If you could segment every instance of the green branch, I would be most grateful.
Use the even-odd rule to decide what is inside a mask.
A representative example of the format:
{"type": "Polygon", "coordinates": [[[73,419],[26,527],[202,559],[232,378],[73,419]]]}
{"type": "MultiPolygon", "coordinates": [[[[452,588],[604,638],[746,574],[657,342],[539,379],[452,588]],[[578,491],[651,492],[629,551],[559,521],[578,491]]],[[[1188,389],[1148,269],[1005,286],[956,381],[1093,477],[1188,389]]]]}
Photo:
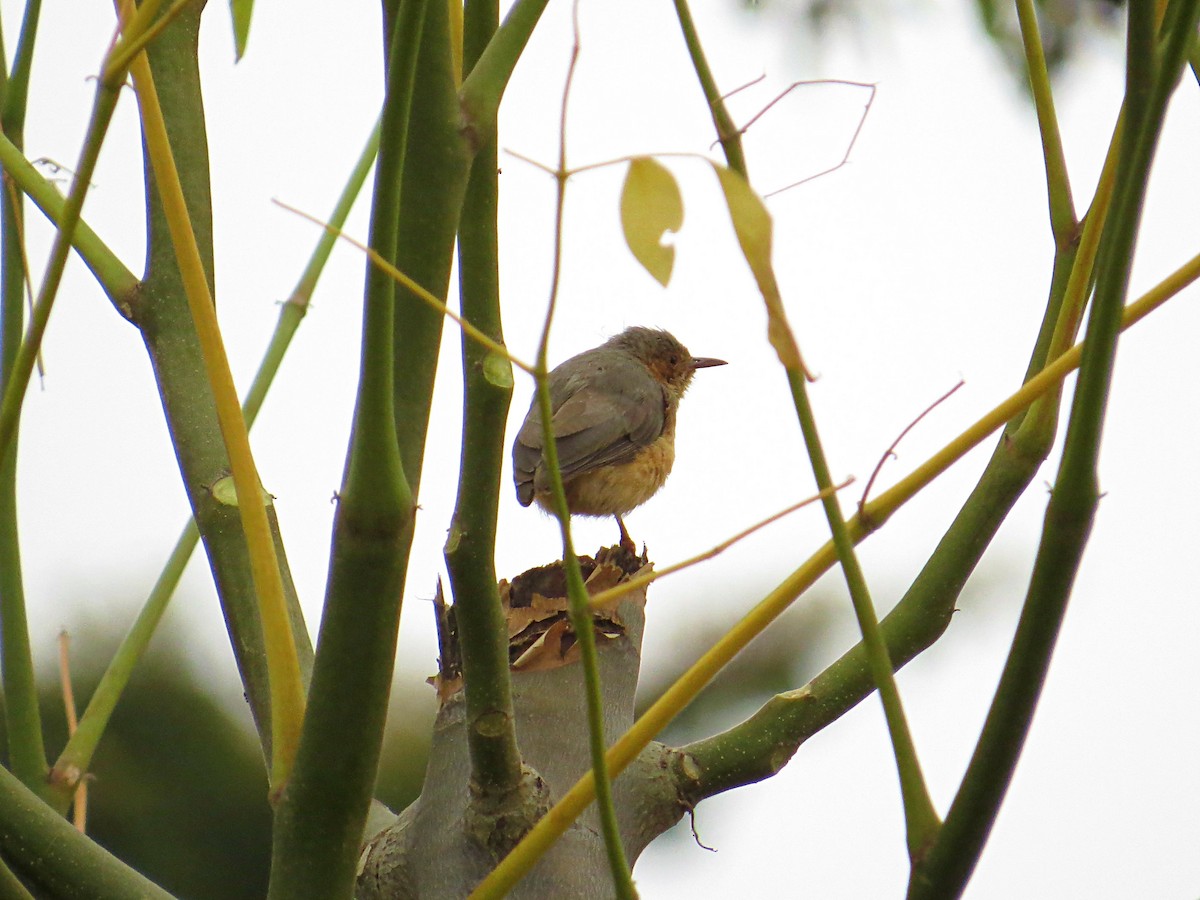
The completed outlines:
{"type": "Polygon", "coordinates": [[[674,5],[690,58],[707,102],[717,135],[729,167],[749,181],[749,177],[741,142],[741,131],[734,123],[725,105],[723,96],[719,90],[705,55],[686,0],[674,0],[674,5]]]}
{"type": "MultiPolygon", "coordinates": [[[[140,613],[119,647],[92,695],[75,731],[55,763],[51,773],[51,781],[67,798],[90,765],[92,758],[111,716],[137,663],[141,659],[176,588],[199,539],[199,531],[192,519],[185,526],[140,613]]],[[[282,307],[275,330],[242,406],[248,429],[253,425],[293,338],[307,311],[310,298],[336,239],[332,232],[323,232],[296,286],[282,307]]],[[[336,227],[343,225],[373,165],[380,135],[376,126],[339,197],[329,221],[336,227]]]]}
{"type": "Polygon", "coordinates": [[[1154,3],[1136,2],[1130,4],[1127,44],[1126,130],[1118,163],[1116,189],[1099,256],[1096,287],[1064,449],[1026,599],[1001,680],[973,756],[939,838],[926,860],[914,873],[908,896],[915,898],[958,896],[969,878],[1016,766],[1042,687],[1099,500],[1097,463],[1122,314],[1148,177],[1170,96],[1177,84],[1200,17],[1200,1],[1177,0],[1168,9],[1162,48],[1156,47],[1154,3]]]}
{"type": "MultiPolygon", "coordinates": [[[[10,763],[18,777],[35,791],[46,792],[46,759],[41,729],[17,543],[15,484],[17,433],[22,406],[66,264],[75,231],[105,135],[115,110],[124,71],[98,82],[93,107],[71,190],[64,204],[25,340],[21,341],[23,254],[20,210],[5,188],[3,204],[5,237],[4,254],[3,346],[0,350],[0,384],[3,388],[0,416],[0,514],[14,526],[0,545],[0,659],[6,703],[10,763]]],[[[5,83],[4,124],[16,125],[15,137],[19,140],[37,10],[26,20],[13,81],[5,83]]],[[[6,142],[12,150],[25,161],[17,145],[6,142]]],[[[0,158],[7,171],[11,159],[0,158]]]]}
{"type": "MultiPolygon", "coordinates": [[[[494,552],[506,421],[514,382],[510,363],[463,332],[461,336],[465,400],[458,497],[444,552],[455,601],[454,612],[462,658],[472,782],[484,798],[505,798],[521,784],[522,760],[517,744],[509,667],[507,628],[498,591],[494,552]]],[[[497,216],[498,194],[496,133],[479,134],[482,142],[471,171],[459,226],[460,301],[463,317],[497,343],[503,343],[499,298],[497,216]]],[[[498,23],[498,5],[495,1],[466,7],[464,29],[464,68],[469,71],[492,36],[498,23]]]]}
{"type": "MultiPolygon", "coordinates": [[[[273,754],[270,682],[258,596],[238,506],[229,502],[231,493],[218,490],[231,471],[214,402],[175,251],[175,244],[150,162],[146,159],[147,264],[142,284],[127,300],[122,312],[138,327],[148,352],[187,497],[203,541],[243,686],[265,755],[273,754]]],[[[146,48],[204,272],[211,291],[215,291],[208,148],[197,55],[201,6],[188,2],[178,18],[146,48]]],[[[302,678],[311,665],[312,650],[272,507],[266,510],[284,587],[288,615],[302,678]]]]}
{"type": "MultiPolygon", "coordinates": [[[[607,744],[604,730],[603,697],[599,673],[593,619],[587,591],[570,532],[570,515],[559,465],[553,425],[553,411],[548,385],[545,349],[549,328],[549,317],[537,361],[537,396],[543,428],[543,458],[549,479],[554,511],[559,521],[563,544],[563,559],[570,619],[580,651],[580,664],[584,680],[592,771],[588,774],[593,778],[596,801],[616,896],[624,900],[636,897],[616,815],[611,782],[612,774],[605,755],[607,744]]],[[[479,892],[479,899],[498,895],[479,892]]]]}
{"type": "MultiPolygon", "coordinates": [[[[43,776],[46,760],[29,637],[20,550],[16,479],[19,440],[15,434],[7,452],[0,451],[0,653],[4,660],[0,666],[6,698],[5,715],[10,764],[25,784],[44,793],[43,776]]],[[[0,397],[12,378],[24,330],[25,286],[29,277],[26,264],[23,203],[6,176],[0,187],[0,307],[0,397]]],[[[29,70],[40,2],[28,3],[11,73],[0,63],[0,124],[4,133],[12,137],[14,149],[22,145],[29,70]]]]}
{"type": "MultiPolygon", "coordinates": [[[[293,773],[276,809],[269,897],[287,900],[351,896],[355,865],[376,778],[394,663],[407,555],[414,527],[415,502],[401,454],[393,415],[395,298],[393,281],[375,265],[367,265],[360,378],[347,461],[335,519],[328,585],[305,722],[293,773]]],[[[371,246],[385,259],[394,259],[398,247],[402,176],[406,164],[419,57],[429,37],[426,21],[446,5],[413,0],[401,4],[391,33],[370,232],[371,246]]]]}
{"type": "MultiPolygon", "coordinates": [[[[855,543],[840,508],[840,502],[834,492],[821,497],[823,505],[860,629],[871,675],[879,691],[896,759],[906,820],[909,857],[916,858],[935,837],[940,824],[924,779],[894,677],[893,663],[874,608],[864,574],[854,549],[855,543]]],[[[798,369],[788,369],[787,376],[816,482],[821,491],[831,490],[833,484],[807,395],[804,373],[798,369]]]]}
{"type": "Polygon", "coordinates": [[[81,898],[103,898],[107,900],[173,900],[172,896],[119,860],[81,833],[23,786],[7,769],[0,767],[0,854],[26,881],[38,886],[37,896],[43,900],[77,900],[81,898]]]}
{"type": "MultiPolygon", "coordinates": [[[[304,711],[304,680],[271,520],[249,442],[216,315],[204,257],[201,252],[147,55],[132,56],[131,69],[138,94],[145,150],[154,177],[182,285],[201,353],[204,377],[213,397],[219,430],[230,464],[235,499],[227,500],[215,484],[213,492],[219,502],[235,505],[244,531],[249,567],[262,629],[271,709],[270,776],[273,792],[286,783],[299,738],[304,711]]],[[[145,15],[145,5],[134,16],[134,22],[145,15]]],[[[118,45],[133,39],[126,34],[118,45]]],[[[121,10],[128,15],[128,3],[121,10]]]]}
{"type": "Polygon", "coordinates": [[[1056,247],[1063,248],[1075,239],[1078,226],[1047,66],[1039,29],[1034,0],[1017,0],[1016,4],[1030,85],[1035,104],[1044,155],[1052,232],[1055,238],[1056,247]]]}
{"type": "Polygon", "coordinates": [[[754,275],[767,308],[770,340],[785,370],[805,444],[844,575],[864,641],[872,673],[878,686],[895,754],[904,807],[910,856],[916,856],[934,837],[940,824],[922,773],[894,679],[892,665],[865,578],[854,551],[854,544],[843,518],[807,394],[805,368],[787,320],[771,259],[772,223],[760,199],[749,188],[745,164],[737,134],[716,87],[697,36],[685,0],[676,0],[676,8],[692,61],[709,104],[717,134],[734,175],[716,168],[742,250],[754,275]]]}
{"type": "Polygon", "coordinates": [[[460,93],[462,109],[467,129],[473,134],[484,136],[494,129],[500,102],[512,73],[549,0],[516,0],[498,29],[463,82],[460,93]]]}
{"type": "MultiPolygon", "coordinates": [[[[376,247],[385,259],[443,303],[448,295],[454,248],[475,146],[462,133],[457,85],[460,74],[454,66],[448,7],[437,1],[429,10],[417,64],[418,90],[413,98],[403,167],[400,173],[398,204],[394,210],[397,240],[393,256],[376,247]]],[[[433,392],[445,317],[408,287],[396,285],[393,354],[395,377],[392,414],[395,418],[402,464],[415,498],[419,495],[433,392]]],[[[379,278],[390,280],[389,274],[380,271],[379,278]]]]}
{"type": "MultiPolygon", "coordinates": [[[[101,238],[81,220],[76,223],[72,237],[72,245],[94,276],[106,294],[122,314],[128,316],[129,299],[138,286],[138,280],[101,238]]],[[[10,140],[11,132],[0,134],[0,164],[7,178],[29,197],[55,226],[61,228],[67,202],[50,181],[43,177],[27,159],[14,141],[10,140]]]]}
{"type": "Polygon", "coordinates": [[[551,288],[535,363],[536,397],[541,416],[543,457],[550,480],[551,501],[561,530],[569,615],[579,648],[587,710],[588,734],[596,801],[615,894],[621,900],[632,900],[636,895],[622,841],[613,798],[610,774],[605,754],[607,745],[604,729],[603,693],[599,672],[592,612],[570,529],[570,514],[558,459],[553,410],[548,378],[548,347],[561,281],[565,196],[568,176],[566,145],[568,103],[580,51],[577,6],[572,14],[574,38],[563,91],[559,127],[559,159],[555,175],[556,187],[551,288]]]}
{"type": "MultiPolygon", "coordinates": [[[[605,759],[613,776],[618,775],[725,666],[838,561],[832,542],[827,542],[754,607],[637,719],[634,725],[610,747],[605,759]]],[[[855,543],[864,539],[914,496],[987,437],[1013,419],[1038,398],[1057,387],[1079,364],[1081,348],[1078,344],[1059,357],[902,480],[872,500],[846,524],[855,543]]],[[[542,818],[517,848],[482,883],[473,897],[502,897],[596,797],[593,776],[589,771],[556,803],[550,814],[542,818]]],[[[1200,277],[1200,256],[1196,256],[1124,311],[1122,328],[1131,327],[1200,277]]],[[[868,685],[872,683],[859,649],[835,665],[841,668],[838,678],[852,675],[845,666],[861,669],[868,685]]],[[[830,703],[840,703],[837,681],[830,681],[830,703]]],[[[899,607],[882,622],[882,628],[890,632],[899,607]]],[[[804,688],[794,696],[804,707],[810,705],[804,688]]],[[[923,616],[923,611],[909,607],[904,615],[923,616]]],[[[916,634],[918,629],[905,629],[896,623],[902,634],[916,634]]],[[[970,541],[970,528],[958,536],[970,541]]]]}
{"type": "Polygon", "coordinates": [[[0,857],[0,895],[13,900],[36,900],[34,896],[16,876],[5,862],[0,857]]]}
{"type": "Polygon", "coordinates": [[[4,77],[3,104],[0,114],[3,120],[4,132],[20,144],[26,115],[29,81],[42,4],[41,0],[28,0],[25,6],[11,69],[4,77]]]}

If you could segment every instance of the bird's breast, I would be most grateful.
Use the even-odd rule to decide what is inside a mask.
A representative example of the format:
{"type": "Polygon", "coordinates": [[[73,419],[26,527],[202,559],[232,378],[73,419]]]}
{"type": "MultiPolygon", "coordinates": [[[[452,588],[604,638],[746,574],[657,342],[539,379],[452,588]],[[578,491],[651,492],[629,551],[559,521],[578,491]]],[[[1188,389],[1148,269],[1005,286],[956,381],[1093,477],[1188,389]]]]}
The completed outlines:
{"type": "Polygon", "coordinates": [[[634,458],[626,462],[603,467],[577,475],[566,483],[565,488],[569,509],[575,514],[598,516],[624,515],[649,500],[664,484],[671,471],[675,457],[673,434],[665,434],[640,450],[634,458]]]}

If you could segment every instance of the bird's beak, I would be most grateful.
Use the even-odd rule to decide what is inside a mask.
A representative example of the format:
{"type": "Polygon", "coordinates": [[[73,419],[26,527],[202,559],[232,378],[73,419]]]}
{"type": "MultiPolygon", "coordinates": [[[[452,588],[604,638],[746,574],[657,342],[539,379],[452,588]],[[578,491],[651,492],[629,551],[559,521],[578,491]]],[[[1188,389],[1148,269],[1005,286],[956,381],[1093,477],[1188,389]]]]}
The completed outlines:
{"type": "Polygon", "coordinates": [[[726,361],[720,359],[710,358],[693,358],[692,363],[692,368],[696,369],[719,366],[726,365],[726,361]]]}

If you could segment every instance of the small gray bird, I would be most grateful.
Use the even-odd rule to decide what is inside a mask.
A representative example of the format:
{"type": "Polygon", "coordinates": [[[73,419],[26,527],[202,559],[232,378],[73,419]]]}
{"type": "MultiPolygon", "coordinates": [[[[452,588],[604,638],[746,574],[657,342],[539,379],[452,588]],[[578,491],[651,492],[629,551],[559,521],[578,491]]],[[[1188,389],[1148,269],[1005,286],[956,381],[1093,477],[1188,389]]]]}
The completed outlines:
{"type": "MultiPolygon", "coordinates": [[[[686,347],[666,331],[634,326],[613,337],[600,346],[572,357],[548,373],[553,418],[552,427],[570,513],[591,516],[616,516],[623,547],[633,547],[621,517],[648,500],[662,487],[674,463],[674,440],[678,403],[698,369],[726,364],[723,360],[692,357],[686,347]]],[[[536,395],[513,445],[514,477],[518,500],[525,507],[536,501],[540,507],[552,512],[548,475],[542,453],[544,432],[536,395]]]]}

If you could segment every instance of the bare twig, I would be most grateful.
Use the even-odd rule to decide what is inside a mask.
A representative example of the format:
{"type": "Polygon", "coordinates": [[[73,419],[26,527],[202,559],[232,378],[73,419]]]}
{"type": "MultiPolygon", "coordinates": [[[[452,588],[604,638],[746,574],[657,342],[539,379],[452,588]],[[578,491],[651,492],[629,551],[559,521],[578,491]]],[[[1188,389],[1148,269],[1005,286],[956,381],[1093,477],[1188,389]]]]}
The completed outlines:
{"type": "MultiPolygon", "coordinates": [[[[58,634],[58,643],[59,669],[68,735],[73,735],[77,729],[78,721],[70,670],[70,637],[65,629],[58,634]]],[[[73,822],[79,833],[86,833],[87,807],[87,777],[81,777],[78,782],[74,796],[73,822]]]]}
{"type": "Polygon", "coordinates": [[[795,82],[777,96],[745,124],[741,130],[743,134],[774,106],[795,90],[801,87],[817,85],[841,85],[869,89],[869,96],[856,127],[847,146],[842,159],[837,164],[777,189],[763,194],[764,199],[774,196],[834,172],[847,164],[864,126],[877,92],[877,84],[835,79],[795,82]]]}
{"type": "Polygon", "coordinates": [[[486,347],[490,351],[504,357],[514,365],[530,375],[534,375],[534,368],[509,352],[505,346],[495,341],[456,313],[430,292],[385,260],[372,248],[319,218],[275,198],[274,203],[282,208],[318,225],[365,253],[373,264],[438,312],[450,318],[472,339],[486,347]]]}
{"type": "MultiPolygon", "coordinates": [[[[723,101],[765,80],[766,75],[765,73],[733,89],[722,95],[720,99],[723,101]]],[[[720,141],[715,141],[712,146],[716,146],[720,141]]]]}
{"type": "Polygon", "coordinates": [[[858,504],[858,509],[861,516],[866,516],[865,507],[871,491],[876,479],[888,458],[896,458],[895,450],[898,445],[909,433],[913,428],[937,407],[945,401],[963,386],[965,382],[961,378],[956,384],[931,404],[903,429],[881,457],[867,483],[862,496],[858,504]]]}
{"type": "Polygon", "coordinates": [[[615,586],[598,593],[590,599],[590,605],[594,608],[604,606],[667,575],[672,574],[715,557],[747,537],[800,509],[844,488],[853,483],[854,478],[849,478],[841,483],[781,510],[736,534],[708,550],[655,572],[648,573],[615,586]]]}

